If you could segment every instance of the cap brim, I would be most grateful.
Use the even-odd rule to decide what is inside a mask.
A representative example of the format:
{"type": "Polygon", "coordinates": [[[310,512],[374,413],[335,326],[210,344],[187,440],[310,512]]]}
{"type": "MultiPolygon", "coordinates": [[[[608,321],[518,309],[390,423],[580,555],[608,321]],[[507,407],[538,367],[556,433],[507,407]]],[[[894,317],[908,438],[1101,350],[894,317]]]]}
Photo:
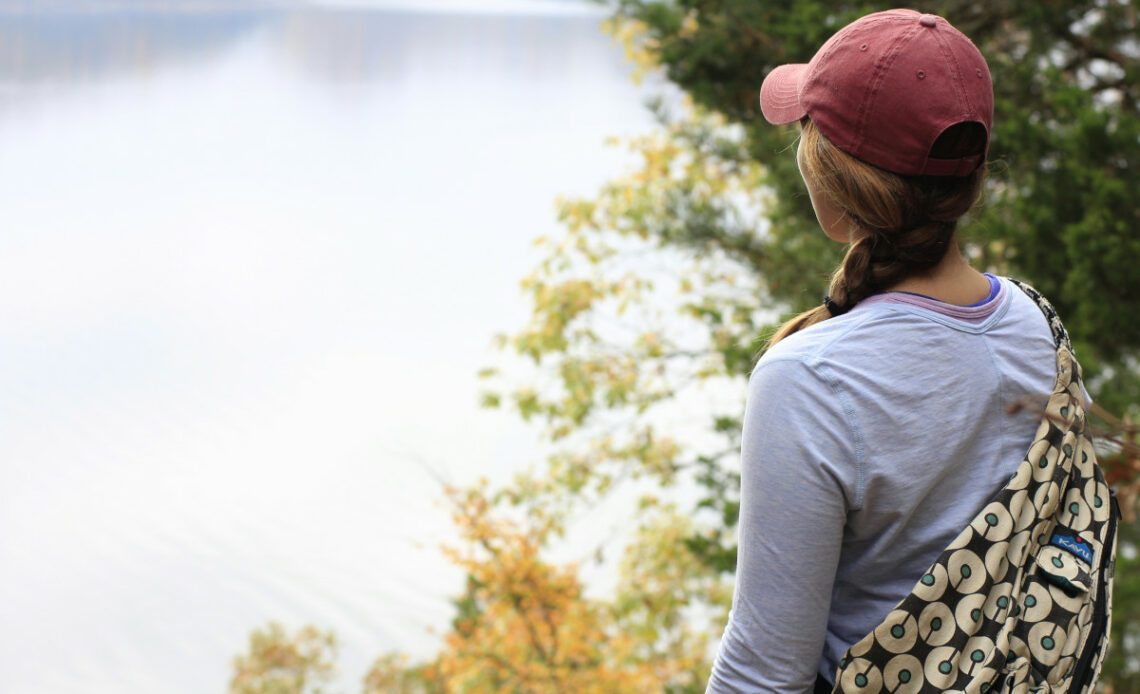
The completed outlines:
{"type": "Polygon", "coordinates": [[[801,79],[808,69],[808,64],[788,64],[777,67],[768,74],[762,84],[760,94],[761,111],[766,120],[773,124],[780,125],[798,121],[806,115],[806,110],[801,104],[799,96],[801,79]]]}

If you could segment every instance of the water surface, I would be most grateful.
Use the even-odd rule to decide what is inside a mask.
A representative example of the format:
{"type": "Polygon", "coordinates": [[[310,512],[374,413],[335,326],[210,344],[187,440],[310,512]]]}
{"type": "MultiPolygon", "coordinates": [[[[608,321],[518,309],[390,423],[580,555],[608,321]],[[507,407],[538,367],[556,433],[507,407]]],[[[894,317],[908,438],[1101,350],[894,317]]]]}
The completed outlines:
{"type": "Polygon", "coordinates": [[[371,657],[388,649],[431,654],[460,579],[433,548],[451,534],[435,476],[463,483],[483,474],[502,478],[537,458],[536,434],[507,415],[477,409],[476,369],[497,359],[488,348],[493,333],[518,328],[526,314],[517,283],[536,260],[529,240],[557,231],[552,203],[557,194],[587,194],[624,167],[621,156],[601,143],[606,135],[646,131],[650,122],[618,50],[598,29],[599,17],[574,12],[464,14],[350,7],[156,12],[109,3],[101,11],[0,12],[0,527],[0,694],[225,691],[229,664],[251,629],[271,619],[335,629],[342,639],[342,691],[355,691],[371,657]]]}

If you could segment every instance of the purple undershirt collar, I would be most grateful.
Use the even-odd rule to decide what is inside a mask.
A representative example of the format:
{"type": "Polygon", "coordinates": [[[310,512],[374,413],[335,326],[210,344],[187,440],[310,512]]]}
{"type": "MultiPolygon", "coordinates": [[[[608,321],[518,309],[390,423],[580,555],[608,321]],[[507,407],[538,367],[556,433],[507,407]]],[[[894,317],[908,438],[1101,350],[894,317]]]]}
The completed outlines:
{"type": "Polygon", "coordinates": [[[859,305],[885,303],[905,304],[926,309],[954,318],[971,322],[981,322],[990,316],[1001,303],[1000,298],[1004,296],[1007,288],[995,276],[985,273],[990,285],[990,294],[984,299],[971,305],[961,306],[947,303],[922,294],[902,291],[892,291],[875,294],[861,301],[859,305]]]}

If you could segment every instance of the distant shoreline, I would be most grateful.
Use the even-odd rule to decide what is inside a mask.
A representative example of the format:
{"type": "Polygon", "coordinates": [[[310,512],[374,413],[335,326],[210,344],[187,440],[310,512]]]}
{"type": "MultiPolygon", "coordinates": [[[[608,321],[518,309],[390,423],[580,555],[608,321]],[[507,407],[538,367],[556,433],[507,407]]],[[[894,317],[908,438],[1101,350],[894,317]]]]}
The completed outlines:
{"type": "Polygon", "coordinates": [[[49,14],[93,15],[102,14],[133,13],[161,14],[170,13],[196,14],[201,13],[240,13],[274,11],[319,10],[356,10],[412,14],[564,16],[571,17],[603,17],[609,14],[606,8],[587,0],[109,0],[0,0],[0,16],[27,16],[49,14]]]}

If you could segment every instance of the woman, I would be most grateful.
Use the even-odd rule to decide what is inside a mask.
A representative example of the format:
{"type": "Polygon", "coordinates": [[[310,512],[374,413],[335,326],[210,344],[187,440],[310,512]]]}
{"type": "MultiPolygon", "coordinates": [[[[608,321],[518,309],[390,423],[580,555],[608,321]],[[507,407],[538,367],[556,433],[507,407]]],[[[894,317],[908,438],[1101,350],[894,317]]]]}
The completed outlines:
{"type": "Polygon", "coordinates": [[[1008,281],[979,273],[968,265],[956,243],[956,224],[981,194],[993,114],[992,84],[986,62],[974,45],[944,19],[905,9],[867,15],[836,33],[808,64],[780,66],[766,78],[761,91],[762,112],[772,124],[802,123],[797,160],[820,225],[829,238],[851,245],[822,305],[782,325],[752,373],[744,419],[739,554],[734,602],[707,691],[804,693],[833,682],[838,662],[847,648],[873,629],[1017,467],[1039,423],[1034,413],[1012,414],[1013,406],[1046,398],[1055,377],[1055,351],[1049,326],[1037,305],[1008,281]]]}

